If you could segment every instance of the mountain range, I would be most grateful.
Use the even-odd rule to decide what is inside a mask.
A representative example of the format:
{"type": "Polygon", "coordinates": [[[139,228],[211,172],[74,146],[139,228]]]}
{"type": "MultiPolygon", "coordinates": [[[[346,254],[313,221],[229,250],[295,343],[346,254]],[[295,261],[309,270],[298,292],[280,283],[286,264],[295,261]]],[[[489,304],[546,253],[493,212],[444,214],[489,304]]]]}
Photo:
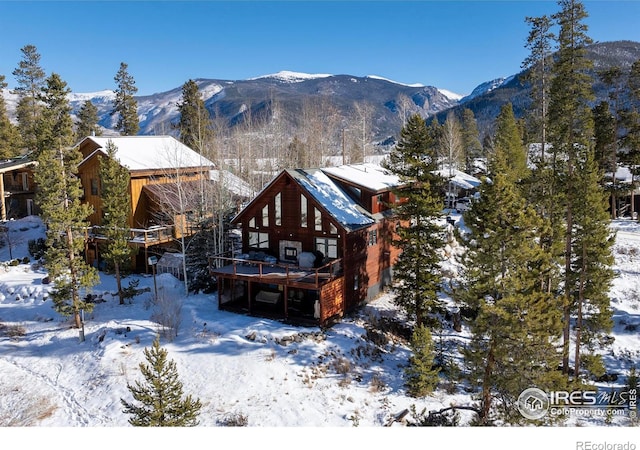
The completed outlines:
{"type": "MultiPolygon", "coordinates": [[[[269,121],[276,111],[280,118],[284,117],[294,130],[307,108],[315,107],[319,114],[333,115],[337,125],[345,128],[356,113],[356,104],[367,106],[372,122],[372,132],[377,143],[392,143],[403,123],[403,114],[418,113],[425,117],[437,116],[441,122],[449,111],[458,112],[467,107],[474,112],[481,135],[490,131],[494,120],[504,103],[512,102],[516,117],[521,117],[530,103],[529,88],[520,82],[520,73],[481,83],[466,97],[433,86],[401,84],[378,76],[359,77],[350,75],[310,74],[283,71],[279,73],[243,80],[196,79],[206,106],[213,116],[232,128],[250,120],[269,121]]],[[[181,100],[182,85],[169,91],[137,97],[141,134],[176,134],[173,124],[180,118],[177,105],[181,100]]],[[[587,48],[587,55],[594,63],[594,76],[597,71],[615,66],[628,71],[632,63],[640,59],[640,43],[631,41],[595,43],[587,48]]],[[[91,100],[98,109],[99,123],[104,134],[114,134],[115,116],[110,114],[115,93],[110,90],[91,93],[70,93],[70,102],[75,113],[86,100],[91,100]]],[[[16,96],[5,89],[4,94],[7,101],[10,117],[15,109],[16,96]]],[[[597,101],[607,98],[606,87],[596,81],[594,85],[597,101]]]]}

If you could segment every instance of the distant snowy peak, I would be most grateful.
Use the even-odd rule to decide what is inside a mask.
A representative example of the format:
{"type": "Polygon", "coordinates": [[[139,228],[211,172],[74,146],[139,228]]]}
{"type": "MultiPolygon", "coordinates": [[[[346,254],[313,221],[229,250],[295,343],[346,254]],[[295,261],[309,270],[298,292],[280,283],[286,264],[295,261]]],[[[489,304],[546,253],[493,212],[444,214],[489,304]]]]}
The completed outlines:
{"type": "Polygon", "coordinates": [[[416,87],[418,88],[425,87],[423,84],[419,83],[410,84],[402,83],[379,76],[375,75],[367,75],[366,78],[381,80],[396,84],[411,87],[416,87]]]}
{"type": "Polygon", "coordinates": [[[461,100],[467,101],[479,96],[490,92],[504,85],[510,81],[515,77],[511,76],[506,78],[502,77],[483,83],[479,85],[467,96],[462,98],[461,100]]]}
{"type": "Polygon", "coordinates": [[[88,100],[92,100],[95,102],[97,99],[112,100],[115,98],[115,92],[111,90],[103,90],[101,91],[85,93],[71,93],[67,96],[70,102],[83,102],[88,100]]]}
{"type": "Polygon", "coordinates": [[[300,82],[312,79],[323,78],[334,76],[331,74],[311,74],[289,71],[281,71],[274,74],[265,75],[253,78],[249,78],[248,80],[252,80],[268,78],[276,79],[283,82],[294,83],[300,82]]]}
{"type": "Polygon", "coordinates": [[[438,88],[439,92],[446,97],[451,100],[458,101],[464,97],[464,96],[445,89],[442,89],[438,88]]]}

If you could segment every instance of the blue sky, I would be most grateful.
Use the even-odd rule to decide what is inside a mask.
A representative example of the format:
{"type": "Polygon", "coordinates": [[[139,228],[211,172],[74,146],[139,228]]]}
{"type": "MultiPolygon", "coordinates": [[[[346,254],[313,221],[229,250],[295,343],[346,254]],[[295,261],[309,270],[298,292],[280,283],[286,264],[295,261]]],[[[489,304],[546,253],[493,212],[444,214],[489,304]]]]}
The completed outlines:
{"type": "MultiPolygon", "coordinates": [[[[188,79],[209,78],[232,80],[245,79],[286,70],[309,73],[349,74],[358,76],[375,75],[406,84],[421,83],[467,95],[479,83],[517,73],[528,52],[524,46],[529,29],[524,17],[556,13],[559,5],[553,0],[525,1],[434,1],[268,1],[80,1],[0,1],[0,72],[12,88],[16,84],[12,74],[22,56],[20,49],[27,44],[34,44],[41,55],[41,65],[47,73],[58,72],[74,92],[90,92],[115,88],[114,78],[121,62],[126,62],[141,96],[182,86],[188,79]]],[[[588,33],[594,41],[629,40],[640,41],[640,1],[586,1],[588,33]]]]}

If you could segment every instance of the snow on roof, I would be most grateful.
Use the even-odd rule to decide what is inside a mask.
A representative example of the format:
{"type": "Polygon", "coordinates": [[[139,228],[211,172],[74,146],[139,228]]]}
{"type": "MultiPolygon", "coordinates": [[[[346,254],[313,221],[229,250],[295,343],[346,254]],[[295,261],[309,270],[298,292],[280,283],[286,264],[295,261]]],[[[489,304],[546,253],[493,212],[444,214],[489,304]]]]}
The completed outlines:
{"type": "Polygon", "coordinates": [[[217,182],[222,178],[223,186],[232,193],[241,197],[252,198],[255,196],[255,192],[248,183],[247,183],[239,177],[226,170],[210,170],[210,180],[217,182]]]}
{"type": "Polygon", "coordinates": [[[119,136],[103,137],[92,136],[85,138],[93,141],[105,151],[109,139],[117,146],[116,157],[122,165],[131,170],[170,169],[178,167],[188,167],[215,166],[212,162],[171,136],[119,136]]]}
{"type": "Polygon", "coordinates": [[[294,170],[290,169],[286,171],[314,198],[343,226],[348,229],[355,229],[372,224],[376,221],[361,207],[351,199],[320,169],[294,170]]]}
{"type": "Polygon", "coordinates": [[[456,169],[450,171],[447,167],[436,171],[437,175],[438,174],[447,180],[449,180],[455,185],[463,189],[475,189],[481,184],[481,180],[477,178],[456,169]]]}
{"type": "Polygon", "coordinates": [[[386,190],[396,187],[401,183],[398,176],[383,168],[382,166],[370,163],[357,164],[345,165],[335,167],[323,168],[322,170],[330,176],[337,178],[375,192],[386,190]]]}

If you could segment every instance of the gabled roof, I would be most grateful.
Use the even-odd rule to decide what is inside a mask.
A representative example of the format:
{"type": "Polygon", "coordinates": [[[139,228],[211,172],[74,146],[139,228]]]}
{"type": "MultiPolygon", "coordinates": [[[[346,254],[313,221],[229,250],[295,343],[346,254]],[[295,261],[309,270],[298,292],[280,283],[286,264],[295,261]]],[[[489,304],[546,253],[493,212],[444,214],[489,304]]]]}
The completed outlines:
{"type": "MultiPolygon", "coordinates": [[[[99,147],[96,151],[106,152],[107,143],[110,139],[117,148],[116,157],[122,165],[132,171],[139,170],[150,170],[195,167],[215,167],[212,162],[171,136],[89,136],[82,140],[77,146],[88,140],[93,142],[99,147]]],[[[85,161],[93,156],[95,152],[85,157],[85,161]]]]}
{"type": "Polygon", "coordinates": [[[285,171],[304,188],[309,194],[313,198],[343,227],[348,230],[353,230],[376,223],[371,214],[353,200],[332,180],[321,169],[297,169],[295,170],[289,169],[285,171]]]}
{"type": "Polygon", "coordinates": [[[379,165],[367,163],[355,164],[323,168],[322,171],[326,173],[331,177],[359,187],[372,192],[383,192],[398,187],[401,183],[400,178],[386,169],[379,165]]]}
{"type": "Polygon", "coordinates": [[[463,189],[467,189],[468,190],[478,188],[481,183],[481,180],[473,176],[463,172],[456,169],[450,169],[446,166],[445,168],[437,170],[436,173],[444,178],[445,180],[450,181],[455,185],[463,189]]]}
{"type": "Polygon", "coordinates": [[[210,170],[210,180],[220,184],[222,178],[222,186],[227,190],[237,196],[243,198],[250,199],[255,196],[255,192],[248,183],[247,183],[239,177],[226,170],[210,170]]]}

